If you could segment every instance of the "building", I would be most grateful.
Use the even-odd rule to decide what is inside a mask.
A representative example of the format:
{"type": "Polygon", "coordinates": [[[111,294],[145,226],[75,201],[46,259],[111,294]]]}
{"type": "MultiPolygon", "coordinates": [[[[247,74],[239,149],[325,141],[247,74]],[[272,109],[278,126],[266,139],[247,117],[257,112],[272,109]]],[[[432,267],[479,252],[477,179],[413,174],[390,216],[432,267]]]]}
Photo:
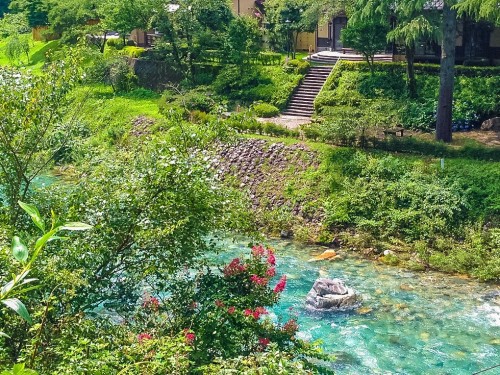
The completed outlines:
{"type": "MultiPolygon", "coordinates": [[[[468,60],[481,61],[495,65],[500,65],[500,28],[486,22],[476,22],[469,20],[464,17],[458,23],[456,50],[457,63],[462,63],[468,60]]],[[[314,33],[300,33],[297,40],[297,50],[314,52],[327,51],[336,51],[343,52],[347,46],[343,46],[340,37],[342,29],[347,26],[348,20],[346,14],[337,14],[330,22],[319,25],[314,33]]],[[[441,51],[440,45],[433,41],[422,40],[420,44],[416,46],[416,60],[426,62],[439,62],[441,51]]],[[[264,0],[232,0],[233,13],[239,15],[259,16],[263,11],[264,0]]],[[[395,60],[404,59],[403,55],[398,55],[398,49],[396,45],[390,52],[395,55],[395,60]]],[[[439,0],[433,0],[432,7],[438,9],[443,6],[439,0]]]]}

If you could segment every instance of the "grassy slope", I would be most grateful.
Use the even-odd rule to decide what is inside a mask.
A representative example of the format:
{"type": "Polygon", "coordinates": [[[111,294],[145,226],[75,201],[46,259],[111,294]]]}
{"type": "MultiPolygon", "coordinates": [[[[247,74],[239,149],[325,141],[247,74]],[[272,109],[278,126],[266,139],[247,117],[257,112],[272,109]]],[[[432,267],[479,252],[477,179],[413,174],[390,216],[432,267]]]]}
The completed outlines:
{"type": "Polygon", "coordinates": [[[5,53],[6,40],[0,40],[0,66],[12,66],[25,67],[30,69],[34,71],[40,71],[42,67],[45,62],[45,54],[51,50],[57,50],[59,43],[58,41],[43,42],[39,41],[33,41],[30,37],[30,44],[31,48],[30,53],[30,60],[28,64],[25,56],[21,56],[20,61],[13,63],[8,59],[5,53]]]}
{"type": "MultiPolygon", "coordinates": [[[[354,248],[391,264],[398,264],[415,269],[424,269],[428,266],[445,271],[471,274],[485,280],[500,279],[500,249],[495,250],[499,230],[483,231],[484,220],[495,227],[500,207],[500,170],[497,162],[484,161],[461,157],[446,158],[444,171],[439,170],[440,161],[437,157],[335,147],[320,143],[307,142],[308,147],[317,152],[319,167],[300,172],[291,165],[274,172],[257,188],[267,196],[273,196],[278,200],[285,200],[285,206],[269,207],[267,201],[263,202],[258,212],[257,220],[276,235],[282,230],[292,230],[297,241],[330,243],[335,236],[344,240],[344,248],[354,248]],[[440,215],[434,216],[425,211],[443,209],[445,216],[448,207],[462,206],[456,202],[442,202],[433,198],[433,193],[448,194],[455,189],[466,201],[464,216],[458,216],[451,222],[450,233],[427,229],[420,221],[426,221],[431,225],[441,219],[440,215]],[[328,207],[338,197],[343,197],[350,201],[356,202],[348,214],[357,216],[343,224],[328,223],[328,217],[336,212],[328,207]],[[321,218],[319,223],[304,221],[283,208],[287,206],[293,207],[298,201],[312,217],[321,218]],[[402,200],[414,191],[428,201],[420,203],[414,199],[410,209],[406,203],[399,200],[392,203],[391,197],[402,193],[402,200]],[[414,226],[406,222],[413,210],[418,219],[414,226]],[[395,256],[378,258],[383,250],[395,251],[395,256]],[[361,162],[353,162],[351,154],[361,156],[361,162]],[[387,231],[386,226],[400,226],[400,230],[387,231]],[[365,156],[370,166],[363,170],[365,156]],[[362,184],[353,191],[349,185],[362,184]],[[367,213],[357,215],[357,209],[367,213]],[[381,201],[377,201],[377,194],[381,194],[381,201]],[[365,179],[371,180],[370,184],[364,183],[365,179]],[[418,185],[423,186],[423,191],[418,189],[418,185]],[[389,204],[380,204],[388,199],[389,204]],[[372,177],[364,177],[368,172],[372,177]],[[404,174],[415,177],[406,178],[404,174]]],[[[258,136],[256,138],[293,145],[299,140],[258,136]]]]}

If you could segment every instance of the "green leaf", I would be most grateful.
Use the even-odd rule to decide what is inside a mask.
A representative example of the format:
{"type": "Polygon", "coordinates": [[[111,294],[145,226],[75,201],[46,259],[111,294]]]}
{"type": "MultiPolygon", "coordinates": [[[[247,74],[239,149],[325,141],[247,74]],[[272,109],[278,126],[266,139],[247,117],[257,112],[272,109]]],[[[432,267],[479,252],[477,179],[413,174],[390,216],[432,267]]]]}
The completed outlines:
{"type": "Polygon", "coordinates": [[[12,298],[1,301],[1,302],[13,310],[26,321],[31,324],[33,323],[29,313],[25,306],[19,299],[15,298],[12,298]]]}
{"type": "Polygon", "coordinates": [[[9,336],[3,332],[1,330],[0,332],[0,337],[4,337],[9,338],[11,337],[9,336]]]}
{"type": "Polygon", "coordinates": [[[28,256],[28,250],[27,248],[22,242],[18,236],[14,236],[13,238],[11,247],[14,258],[20,262],[24,262],[27,260],[28,256]]]}
{"type": "Polygon", "coordinates": [[[79,231],[88,230],[92,228],[92,226],[84,223],[78,222],[68,222],[64,224],[59,228],[62,230],[79,231]]]}
{"type": "Polygon", "coordinates": [[[32,219],[36,226],[44,232],[45,232],[45,225],[43,220],[36,206],[25,203],[18,201],[18,203],[22,209],[28,213],[32,219]]]}

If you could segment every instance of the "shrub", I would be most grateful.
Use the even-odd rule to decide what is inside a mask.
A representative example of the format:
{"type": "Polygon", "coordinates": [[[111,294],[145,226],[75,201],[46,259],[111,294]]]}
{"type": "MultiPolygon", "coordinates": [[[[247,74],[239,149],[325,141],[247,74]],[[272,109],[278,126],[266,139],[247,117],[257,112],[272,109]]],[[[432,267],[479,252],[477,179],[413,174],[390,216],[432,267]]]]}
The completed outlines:
{"type": "Polygon", "coordinates": [[[112,61],[109,67],[109,82],[113,88],[114,91],[119,92],[128,92],[132,90],[137,84],[137,78],[127,61],[121,58],[119,58],[112,61]]]}
{"type": "Polygon", "coordinates": [[[261,103],[253,106],[253,109],[257,116],[267,118],[274,117],[278,115],[280,110],[276,107],[270,104],[266,103],[261,103]]]}
{"type": "Polygon", "coordinates": [[[189,111],[200,111],[208,113],[212,111],[216,106],[216,102],[212,97],[211,93],[204,87],[199,87],[196,89],[185,92],[176,92],[170,89],[164,91],[160,100],[160,112],[165,112],[166,108],[179,107],[189,111]]]}
{"type": "Polygon", "coordinates": [[[122,50],[124,48],[124,44],[122,39],[120,38],[114,38],[112,39],[108,39],[106,43],[107,46],[114,49],[118,50],[122,50]]]}
{"type": "Polygon", "coordinates": [[[123,47],[123,49],[119,52],[123,55],[132,58],[139,58],[144,55],[146,51],[145,49],[141,47],[131,46],[125,46],[127,47],[123,47]]]}
{"type": "Polygon", "coordinates": [[[292,59],[294,60],[289,60],[283,67],[284,71],[288,73],[293,73],[303,75],[307,74],[310,68],[310,64],[308,61],[302,60],[292,59]]]}

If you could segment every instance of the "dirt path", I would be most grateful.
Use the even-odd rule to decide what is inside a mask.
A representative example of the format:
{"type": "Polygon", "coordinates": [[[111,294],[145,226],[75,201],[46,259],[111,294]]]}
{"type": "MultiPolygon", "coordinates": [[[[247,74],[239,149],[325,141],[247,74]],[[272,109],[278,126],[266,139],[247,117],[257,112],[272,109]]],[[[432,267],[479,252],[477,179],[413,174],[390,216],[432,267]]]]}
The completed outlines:
{"type": "Polygon", "coordinates": [[[263,123],[270,122],[275,124],[280,125],[289,129],[293,129],[297,128],[301,125],[311,123],[311,118],[307,117],[288,116],[284,115],[280,115],[279,117],[269,118],[257,118],[258,121],[263,123]]]}

